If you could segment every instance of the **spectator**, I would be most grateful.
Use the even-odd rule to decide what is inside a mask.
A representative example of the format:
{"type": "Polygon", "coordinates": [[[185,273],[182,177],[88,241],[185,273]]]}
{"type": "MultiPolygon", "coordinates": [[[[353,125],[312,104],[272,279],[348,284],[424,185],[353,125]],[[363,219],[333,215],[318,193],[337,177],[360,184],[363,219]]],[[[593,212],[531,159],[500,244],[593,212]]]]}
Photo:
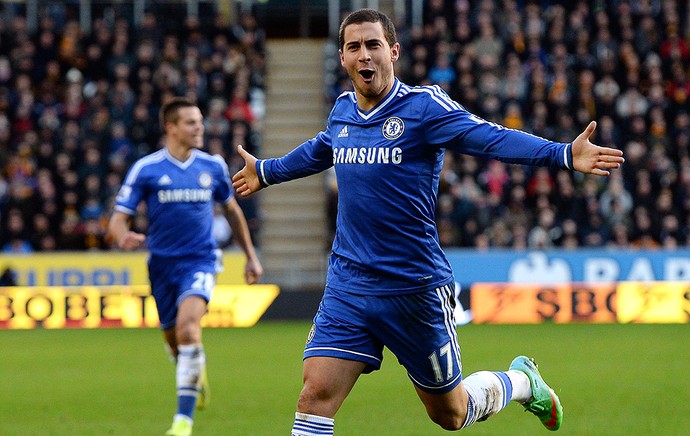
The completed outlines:
{"type": "Polygon", "coordinates": [[[538,212],[537,225],[532,228],[528,235],[528,247],[541,250],[554,247],[556,242],[562,235],[562,231],[556,224],[556,218],[554,210],[550,208],[545,208],[538,212]]]}
{"type": "Polygon", "coordinates": [[[13,286],[17,286],[17,275],[15,271],[10,267],[6,267],[0,276],[0,286],[4,287],[13,286]]]}
{"type": "Polygon", "coordinates": [[[628,225],[627,218],[633,207],[633,199],[630,193],[625,189],[620,171],[614,177],[600,195],[599,202],[602,215],[607,218],[609,225],[620,222],[628,225]]]}
{"type": "Polygon", "coordinates": [[[432,82],[437,84],[446,90],[450,90],[451,85],[453,84],[456,78],[456,73],[447,54],[438,54],[434,63],[428,73],[428,79],[432,82]]]}
{"type": "Polygon", "coordinates": [[[2,251],[5,253],[21,254],[22,253],[29,253],[33,252],[33,248],[29,240],[29,233],[26,227],[24,218],[21,212],[17,209],[11,209],[8,214],[6,229],[3,232],[4,235],[3,240],[2,251]]]}
{"type": "MultiPolygon", "coordinates": [[[[0,182],[0,248],[9,242],[10,210],[18,210],[33,236],[20,238],[36,251],[94,249],[105,248],[102,233],[103,210],[109,210],[124,173],[133,160],[151,152],[159,146],[158,103],[169,95],[193,94],[206,113],[212,97],[226,98],[236,94],[241,100],[241,123],[232,124],[226,118],[210,130],[224,142],[243,139],[255,151],[260,145],[260,136],[256,131],[264,114],[263,76],[264,72],[265,34],[254,17],[244,16],[233,26],[219,18],[221,14],[196,18],[186,17],[183,26],[160,22],[154,7],[144,12],[142,22],[136,25],[124,17],[112,18],[103,16],[105,8],[95,8],[91,32],[84,32],[78,21],[68,15],[58,16],[52,12],[40,18],[36,32],[30,32],[25,18],[15,14],[5,27],[0,27],[0,182]],[[207,28],[201,25],[202,19],[215,24],[207,28]]],[[[260,222],[253,201],[242,205],[253,210],[253,231],[257,231],[260,222]]],[[[234,157],[223,143],[216,150],[230,160],[234,157]]],[[[135,219],[135,224],[144,229],[147,223],[135,219]]],[[[28,249],[16,244],[7,249],[28,249]]],[[[0,7],[0,20],[7,17],[0,7]]]]}

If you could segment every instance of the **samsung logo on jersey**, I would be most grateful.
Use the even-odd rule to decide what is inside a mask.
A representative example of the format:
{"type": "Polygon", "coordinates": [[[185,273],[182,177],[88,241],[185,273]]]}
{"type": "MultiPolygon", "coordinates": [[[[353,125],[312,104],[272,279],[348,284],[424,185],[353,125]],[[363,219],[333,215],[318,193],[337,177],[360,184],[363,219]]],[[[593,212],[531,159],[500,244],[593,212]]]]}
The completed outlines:
{"type": "Polygon", "coordinates": [[[210,189],[173,189],[169,190],[158,190],[158,199],[159,203],[178,202],[210,202],[212,193],[210,189]]]}
{"type": "Polygon", "coordinates": [[[333,148],[333,164],[400,164],[402,160],[402,149],[398,147],[390,148],[381,147],[375,148],[333,148]]]}

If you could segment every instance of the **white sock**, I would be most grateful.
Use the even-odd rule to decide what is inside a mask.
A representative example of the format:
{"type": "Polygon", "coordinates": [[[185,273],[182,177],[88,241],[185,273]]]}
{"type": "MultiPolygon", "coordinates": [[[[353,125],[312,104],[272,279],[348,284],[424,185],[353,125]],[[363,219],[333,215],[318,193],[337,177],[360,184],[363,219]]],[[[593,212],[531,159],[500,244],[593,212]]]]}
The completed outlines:
{"type": "Polygon", "coordinates": [[[296,412],[291,434],[291,436],[332,436],[334,433],[334,419],[320,416],[297,412],[296,412]]]}
{"type": "Polygon", "coordinates": [[[193,415],[197,397],[198,397],[198,383],[201,372],[205,364],[205,353],[201,344],[193,344],[189,345],[178,345],[178,351],[179,351],[176,370],[176,380],[178,403],[178,408],[177,413],[191,418],[193,415]]]}
{"type": "Polygon", "coordinates": [[[478,421],[483,421],[494,415],[508,404],[512,396],[512,384],[510,379],[505,372],[480,371],[471,375],[462,381],[469,397],[468,402],[468,412],[463,428],[467,427],[478,421]]]}
{"type": "Polygon", "coordinates": [[[515,370],[510,370],[505,373],[509,377],[513,387],[512,396],[511,400],[516,401],[520,403],[524,403],[528,401],[532,396],[531,385],[529,379],[525,373],[521,371],[515,370]]]}

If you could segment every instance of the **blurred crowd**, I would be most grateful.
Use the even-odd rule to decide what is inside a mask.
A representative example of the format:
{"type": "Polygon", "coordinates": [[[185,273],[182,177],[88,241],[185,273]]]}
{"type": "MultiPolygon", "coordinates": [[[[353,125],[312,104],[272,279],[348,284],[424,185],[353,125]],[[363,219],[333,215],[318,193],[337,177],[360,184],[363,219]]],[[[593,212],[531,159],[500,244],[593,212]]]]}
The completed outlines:
{"type": "MultiPolygon", "coordinates": [[[[222,15],[185,16],[183,8],[180,19],[161,21],[167,14],[154,10],[146,11],[140,24],[135,26],[131,17],[119,16],[108,8],[95,15],[88,32],[80,27],[77,13],[65,6],[42,9],[36,30],[29,30],[26,18],[19,13],[7,20],[10,5],[0,5],[0,176],[0,249],[7,254],[39,251],[103,249],[109,246],[105,231],[115,195],[126,172],[134,160],[159,148],[161,136],[158,113],[161,103],[176,95],[183,95],[197,102],[205,115],[206,151],[224,156],[232,171],[242,164],[231,145],[241,143],[254,153],[260,144],[261,123],[264,115],[265,34],[251,14],[242,14],[232,23],[222,15]]],[[[253,234],[258,228],[257,211],[252,199],[241,202],[253,234]]],[[[221,245],[230,244],[228,229],[219,225],[216,234],[221,245]]],[[[147,225],[144,215],[140,214],[133,221],[134,230],[144,231],[147,225]]]]}
{"type": "MultiPolygon", "coordinates": [[[[439,190],[437,221],[443,247],[569,248],[584,247],[669,248],[690,244],[690,2],[679,0],[612,0],[604,1],[432,0],[425,2],[424,23],[419,27],[397,22],[403,55],[396,67],[397,76],[410,85],[438,84],[470,111],[492,122],[558,141],[571,142],[592,119],[598,123],[592,142],[624,150],[627,163],[608,178],[487,161],[462,154],[447,153],[439,190]]],[[[89,32],[80,28],[77,13],[56,7],[40,15],[36,30],[30,30],[22,14],[7,15],[0,4],[0,166],[0,249],[7,253],[108,248],[105,229],[115,194],[132,161],[159,148],[161,132],[157,117],[160,104],[172,95],[185,95],[199,103],[205,117],[207,151],[224,155],[232,171],[242,165],[231,146],[242,142],[254,154],[259,146],[264,113],[265,33],[251,14],[242,14],[231,23],[221,13],[166,21],[161,11],[147,10],[140,23],[105,11],[96,12],[89,32]]],[[[335,61],[329,91],[333,99],[351,84],[335,61]]],[[[252,199],[240,201],[253,233],[259,232],[258,208],[252,199]]],[[[329,176],[328,208],[333,226],[337,188],[329,176]]],[[[216,235],[222,246],[229,243],[229,233],[219,216],[216,235]]],[[[142,214],[134,219],[133,228],[142,231],[148,225],[142,214]]]]}
{"type": "MultiPolygon", "coordinates": [[[[438,84],[467,109],[491,122],[560,142],[570,142],[594,119],[598,124],[592,142],[624,150],[626,164],[607,178],[577,174],[568,171],[510,165],[447,152],[439,189],[437,220],[441,245],[449,247],[505,248],[598,247],[639,248],[673,248],[690,244],[690,2],[679,0],[614,0],[604,1],[430,0],[426,5],[423,27],[398,27],[403,54],[395,73],[409,85],[438,84]]],[[[333,74],[332,98],[350,86],[341,71],[333,74]]],[[[330,185],[331,198],[337,196],[337,187],[330,185]]]]}

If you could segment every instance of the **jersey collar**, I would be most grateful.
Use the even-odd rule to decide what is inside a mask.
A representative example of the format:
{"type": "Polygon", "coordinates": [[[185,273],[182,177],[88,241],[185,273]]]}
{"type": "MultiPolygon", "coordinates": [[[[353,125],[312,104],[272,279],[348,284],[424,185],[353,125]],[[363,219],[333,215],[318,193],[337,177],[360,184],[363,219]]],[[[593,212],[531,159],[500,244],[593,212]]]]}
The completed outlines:
{"type": "Polygon", "coordinates": [[[195,159],[197,154],[197,149],[193,150],[189,158],[185,161],[181,161],[176,158],[170,154],[167,148],[164,148],[163,151],[166,158],[169,161],[182,169],[186,169],[192,164],[195,159]]]}
{"type": "MultiPolygon", "coordinates": [[[[369,111],[365,112],[361,111],[357,106],[357,112],[364,120],[368,120],[382,110],[386,106],[390,103],[390,102],[397,94],[401,85],[397,77],[395,77],[394,85],[385,98],[369,111]]],[[[355,106],[356,104],[356,97],[355,99],[355,106]]]]}

